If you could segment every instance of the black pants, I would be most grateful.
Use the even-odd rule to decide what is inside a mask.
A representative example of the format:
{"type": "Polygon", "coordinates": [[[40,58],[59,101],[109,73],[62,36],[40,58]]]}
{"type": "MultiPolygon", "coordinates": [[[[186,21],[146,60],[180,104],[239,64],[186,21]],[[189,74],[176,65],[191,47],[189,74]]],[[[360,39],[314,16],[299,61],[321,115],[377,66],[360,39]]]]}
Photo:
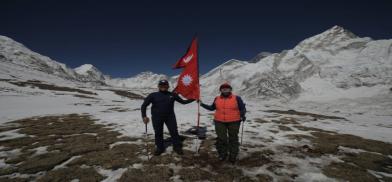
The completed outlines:
{"type": "Polygon", "coordinates": [[[176,118],[174,114],[169,114],[171,115],[153,115],[152,118],[152,122],[155,134],[155,144],[158,150],[163,150],[165,149],[164,144],[163,132],[164,128],[163,129],[164,124],[166,124],[172,139],[174,149],[175,148],[180,148],[182,147],[180,139],[178,132],[176,118]]]}

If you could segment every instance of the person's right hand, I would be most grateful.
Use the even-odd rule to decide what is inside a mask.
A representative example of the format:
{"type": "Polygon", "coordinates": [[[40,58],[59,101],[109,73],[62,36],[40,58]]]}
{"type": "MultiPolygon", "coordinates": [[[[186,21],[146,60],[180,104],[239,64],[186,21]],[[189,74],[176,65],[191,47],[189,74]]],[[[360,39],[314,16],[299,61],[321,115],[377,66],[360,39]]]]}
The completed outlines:
{"type": "Polygon", "coordinates": [[[143,120],[144,123],[147,124],[148,124],[148,123],[150,119],[148,117],[144,117],[143,120]]]}

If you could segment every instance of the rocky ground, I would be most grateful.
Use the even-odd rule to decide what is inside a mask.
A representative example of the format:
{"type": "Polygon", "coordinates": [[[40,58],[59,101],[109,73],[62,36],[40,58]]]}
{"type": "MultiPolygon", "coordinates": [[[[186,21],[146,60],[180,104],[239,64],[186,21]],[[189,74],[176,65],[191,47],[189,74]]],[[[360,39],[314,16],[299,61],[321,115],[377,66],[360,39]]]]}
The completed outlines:
{"type": "MultiPolygon", "coordinates": [[[[17,120],[3,124],[0,129],[1,133],[18,133],[19,137],[7,139],[4,135],[0,140],[0,159],[3,163],[0,172],[0,181],[70,181],[78,179],[80,181],[101,181],[109,178],[105,174],[109,171],[117,171],[120,175],[117,181],[255,181],[286,181],[301,180],[301,164],[313,166],[308,169],[318,169],[326,176],[320,181],[329,180],[360,181],[391,181],[392,179],[383,173],[392,173],[392,144],[362,138],[357,136],[337,133],[303,126],[292,117],[268,118],[257,118],[246,123],[247,127],[256,128],[268,126],[277,139],[282,134],[291,144],[279,144],[273,136],[266,138],[256,135],[250,139],[260,141],[260,144],[246,142],[242,145],[240,158],[236,165],[218,161],[214,150],[215,138],[211,135],[201,143],[199,153],[189,150],[193,144],[193,138],[186,137],[184,143],[186,150],[184,156],[179,156],[169,151],[162,156],[154,157],[147,155],[147,151],[153,151],[153,142],[151,134],[147,139],[142,137],[126,137],[113,130],[114,124],[107,125],[97,124],[92,117],[86,114],[69,114],[66,115],[34,117],[17,120]]],[[[252,131],[246,130],[244,135],[252,135],[252,131]]],[[[121,108],[110,111],[122,112],[121,108]]]]}

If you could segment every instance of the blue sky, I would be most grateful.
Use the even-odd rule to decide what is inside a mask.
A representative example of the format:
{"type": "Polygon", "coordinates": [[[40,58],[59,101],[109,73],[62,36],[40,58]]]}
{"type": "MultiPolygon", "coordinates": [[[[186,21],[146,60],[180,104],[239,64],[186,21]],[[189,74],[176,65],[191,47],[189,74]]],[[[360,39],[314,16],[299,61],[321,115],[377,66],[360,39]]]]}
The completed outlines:
{"type": "Polygon", "coordinates": [[[0,4],[1,8],[0,15],[1,20],[0,34],[10,37],[22,43],[31,49],[68,65],[73,68],[86,63],[93,64],[106,74],[116,77],[128,77],[147,70],[170,75],[178,74],[170,68],[184,53],[194,34],[198,33],[199,39],[200,70],[203,74],[218,65],[232,58],[243,60],[249,60],[261,51],[277,52],[294,47],[300,41],[308,37],[319,33],[335,25],[339,25],[360,36],[367,36],[377,39],[385,39],[392,38],[392,1],[385,0],[361,1],[339,1],[335,0],[325,1],[236,1],[232,2],[222,1],[169,1],[146,1],[142,2],[130,1],[83,1],[69,0],[65,1],[19,0],[2,0],[0,4]]]}

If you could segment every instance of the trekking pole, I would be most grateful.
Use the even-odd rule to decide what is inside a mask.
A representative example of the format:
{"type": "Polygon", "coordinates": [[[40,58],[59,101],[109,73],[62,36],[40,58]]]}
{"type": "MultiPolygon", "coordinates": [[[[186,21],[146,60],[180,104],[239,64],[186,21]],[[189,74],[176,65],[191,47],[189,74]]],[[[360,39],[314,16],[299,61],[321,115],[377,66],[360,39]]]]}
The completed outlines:
{"type": "Polygon", "coordinates": [[[148,141],[147,143],[148,137],[148,133],[147,129],[148,129],[147,123],[145,123],[145,143],[146,151],[147,159],[149,160],[150,159],[149,156],[148,141]]]}
{"type": "Polygon", "coordinates": [[[198,106],[197,121],[197,128],[196,130],[197,134],[196,139],[195,143],[196,142],[195,146],[196,154],[199,154],[200,140],[199,142],[200,128],[200,101],[197,102],[198,106]]]}
{"type": "Polygon", "coordinates": [[[240,145],[242,146],[243,140],[243,134],[245,121],[243,121],[241,135],[241,141],[240,145]]]}

